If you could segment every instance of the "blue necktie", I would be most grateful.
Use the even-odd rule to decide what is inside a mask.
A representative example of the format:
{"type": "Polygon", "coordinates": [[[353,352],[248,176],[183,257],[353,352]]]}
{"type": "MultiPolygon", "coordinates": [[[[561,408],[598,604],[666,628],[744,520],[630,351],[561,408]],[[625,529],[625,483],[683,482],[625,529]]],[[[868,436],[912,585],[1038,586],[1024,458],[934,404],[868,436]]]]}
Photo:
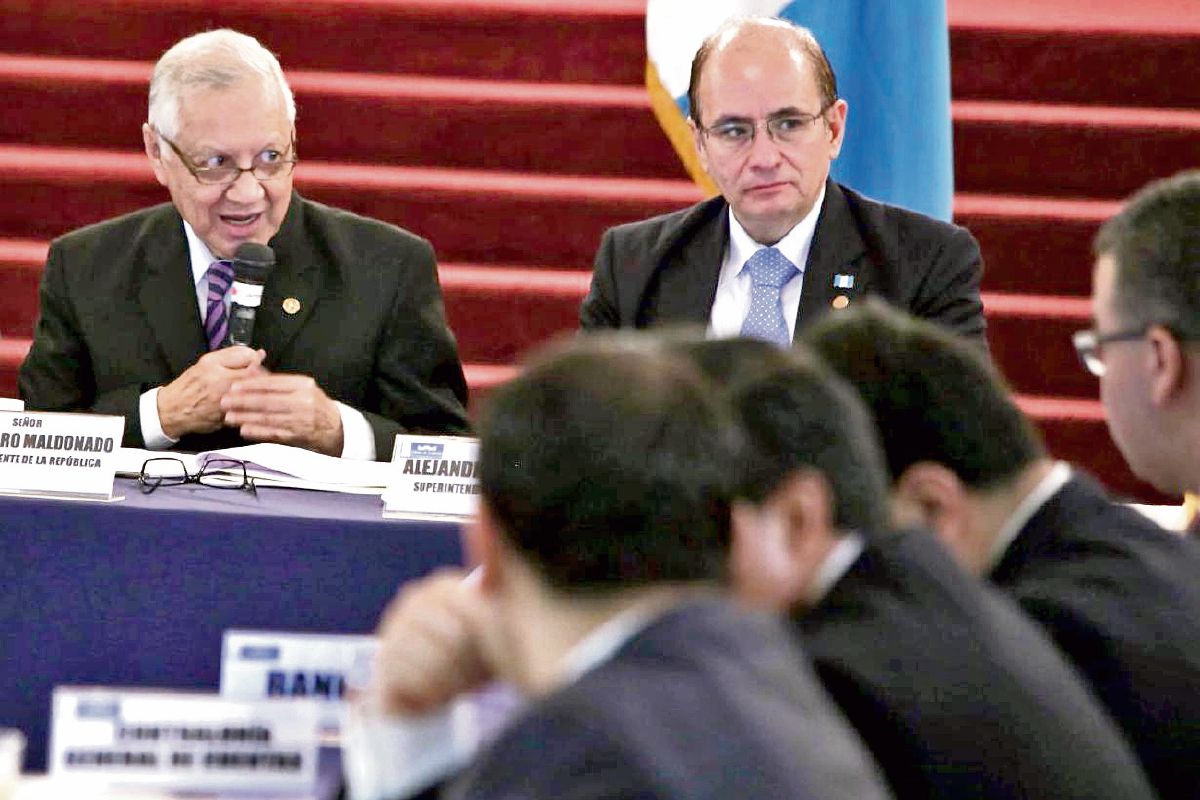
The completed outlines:
{"type": "Polygon", "coordinates": [[[209,350],[215,350],[224,346],[228,331],[228,319],[224,299],[231,284],[234,273],[232,263],[225,261],[213,261],[207,272],[208,295],[205,328],[209,350]]]}
{"type": "Polygon", "coordinates": [[[791,333],[784,318],[781,299],[781,288],[800,271],[774,246],[758,250],[747,261],[744,268],[752,277],[752,286],[750,307],[741,329],[741,335],[769,341],[784,347],[791,344],[791,333]]]}

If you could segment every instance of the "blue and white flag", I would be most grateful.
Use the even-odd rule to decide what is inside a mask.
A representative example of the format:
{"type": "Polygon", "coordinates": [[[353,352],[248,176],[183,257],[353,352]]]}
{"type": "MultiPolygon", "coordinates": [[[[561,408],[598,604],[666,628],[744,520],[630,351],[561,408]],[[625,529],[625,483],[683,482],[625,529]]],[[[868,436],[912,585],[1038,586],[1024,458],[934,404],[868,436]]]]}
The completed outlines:
{"type": "Polygon", "coordinates": [[[839,93],[850,104],[845,141],[831,172],[835,180],[871,197],[949,221],[952,213],[953,183],[949,42],[945,0],[680,0],[647,0],[647,85],[656,116],[694,179],[715,194],[715,188],[700,167],[686,123],[688,106],[687,93],[692,58],[704,38],[730,17],[744,15],[778,16],[810,29],[824,49],[837,77],[839,93]]]}

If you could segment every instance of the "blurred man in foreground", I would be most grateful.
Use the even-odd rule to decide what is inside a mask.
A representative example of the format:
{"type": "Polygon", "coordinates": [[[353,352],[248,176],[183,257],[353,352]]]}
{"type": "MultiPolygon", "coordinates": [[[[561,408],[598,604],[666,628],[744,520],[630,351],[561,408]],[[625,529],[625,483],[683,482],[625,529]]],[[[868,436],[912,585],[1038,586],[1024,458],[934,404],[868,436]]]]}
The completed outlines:
{"type": "Polygon", "coordinates": [[[40,312],[29,353],[20,370],[19,390],[29,410],[88,411],[125,416],[125,446],[200,451],[257,441],[281,442],[336,456],[390,460],[394,435],[406,430],[457,434],[466,430],[466,388],[454,338],[447,327],[433,253],[427,242],[394,226],[304,200],[291,187],[297,147],[294,100],[276,58],[251,37],[219,29],[184,39],[162,55],[151,78],[148,120],[141,133],[156,179],[170,192],[171,202],[77,230],[52,242],[40,292],[40,312]],[[276,263],[265,282],[250,345],[227,346],[233,256],[240,244],[271,245],[276,263]]]}
{"type": "Polygon", "coordinates": [[[690,124],[701,163],[722,194],[681,211],[608,230],[601,239],[590,290],[581,307],[581,328],[645,327],[682,322],[705,324],[714,336],[748,335],[787,345],[797,329],[864,296],[873,295],[950,328],[984,346],[985,323],[979,293],[983,264],[977,242],[966,229],[864,197],[828,178],[847,131],[847,101],[838,97],[835,77],[823,50],[808,30],[779,19],[752,17],[731,20],[707,38],[694,57],[689,88],[690,124]]]}
{"type": "Polygon", "coordinates": [[[693,367],[644,343],[588,337],[546,353],[520,376],[490,396],[480,435],[480,514],[464,535],[468,556],[479,568],[477,584],[463,585],[460,575],[438,575],[405,588],[383,619],[375,689],[393,713],[421,713],[496,675],[515,684],[534,699],[468,769],[453,795],[474,798],[751,798],[874,798],[889,797],[861,743],[820,688],[803,655],[778,620],[741,611],[723,596],[739,440],[726,414],[693,367]]]}
{"type": "Polygon", "coordinates": [[[1084,675],[1131,742],[1162,798],[1197,797],[1195,765],[1200,749],[1200,579],[1200,552],[1193,543],[1164,531],[1137,512],[1110,501],[1097,484],[1068,465],[1049,458],[1033,428],[1008,394],[998,373],[981,355],[932,325],[906,317],[880,304],[870,304],[813,327],[804,338],[864,396],[878,424],[893,482],[893,514],[898,522],[931,526],[963,565],[1008,593],[1041,624],[1084,675]]]}
{"type": "Polygon", "coordinates": [[[1124,739],[1047,637],[1008,600],[964,572],[925,529],[888,530],[887,472],[869,413],[849,386],[799,347],[787,353],[762,342],[742,339],[704,342],[683,347],[711,376],[728,385],[731,403],[749,441],[747,498],[736,512],[750,517],[750,524],[735,526],[732,561],[733,585],[744,599],[792,616],[824,685],[870,747],[898,798],[1111,798],[1154,797],[1145,776],[1124,739]]]}

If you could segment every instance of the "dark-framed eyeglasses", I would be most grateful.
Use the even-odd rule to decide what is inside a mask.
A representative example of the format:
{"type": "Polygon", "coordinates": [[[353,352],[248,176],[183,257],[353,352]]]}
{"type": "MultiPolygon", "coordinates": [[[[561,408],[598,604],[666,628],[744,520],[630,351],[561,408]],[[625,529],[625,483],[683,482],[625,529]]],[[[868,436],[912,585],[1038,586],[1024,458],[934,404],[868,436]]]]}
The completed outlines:
{"type": "Polygon", "coordinates": [[[814,114],[792,113],[777,114],[758,122],[742,119],[732,119],[718,122],[710,127],[698,126],[699,130],[711,144],[728,153],[734,153],[744,151],[752,145],[760,128],[765,128],[770,139],[777,144],[784,145],[794,144],[800,141],[814,122],[822,118],[837,100],[836,98],[814,114]]]}
{"type": "Polygon", "coordinates": [[[265,181],[290,175],[298,161],[295,136],[293,135],[287,154],[272,150],[265,150],[258,154],[250,167],[241,167],[233,163],[210,166],[194,166],[191,158],[184,153],[175,143],[160,132],[155,130],[156,134],[174,151],[183,165],[198,182],[205,185],[227,185],[236,182],[244,172],[250,172],[258,181],[265,181]],[[289,153],[291,158],[285,158],[289,153]]]}
{"type": "Polygon", "coordinates": [[[1102,345],[1116,342],[1133,341],[1143,338],[1152,325],[1146,324],[1133,329],[1129,329],[1106,334],[1101,334],[1093,329],[1076,331],[1072,336],[1072,341],[1077,354],[1087,370],[1096,377],[1103,377],[1106,373],[1106,365],[1103,359],[1102,345]]]}
{"type": "Polygon", "coordinates": [[[245,490],[252,494],[256,493],[254,482],[247,474],[245,462],[234,459],[211,459],[204,463],[198,472],[192,473],[188,471],[184,462],[177,458],[169,457],[160,457],[145,460],[137,480],[143,494],[150,494],[161,486],[175,486],[192,483],[220,489],[230,489],[245,490]]]}

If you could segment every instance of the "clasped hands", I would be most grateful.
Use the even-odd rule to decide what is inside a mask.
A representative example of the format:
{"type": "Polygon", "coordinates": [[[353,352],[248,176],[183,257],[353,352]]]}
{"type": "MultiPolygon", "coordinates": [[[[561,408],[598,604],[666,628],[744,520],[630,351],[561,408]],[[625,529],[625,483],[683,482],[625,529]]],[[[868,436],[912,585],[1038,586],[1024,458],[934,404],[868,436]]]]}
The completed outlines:
{"type": "Polygon", "coordinates": [[[310,376],[272,373],[263,366],[265,351],[242,346],[232,346],[206,353],[172,382],[160,388],[156,399],[162,432],[175,440],[188,433],[209,433],[226,426],[238,428],[242,437],[248,441],[274,442],[296,446],[333,456],[340,456],[343,448],[343,433],[340,413],[337,406],[310,376]]]}

